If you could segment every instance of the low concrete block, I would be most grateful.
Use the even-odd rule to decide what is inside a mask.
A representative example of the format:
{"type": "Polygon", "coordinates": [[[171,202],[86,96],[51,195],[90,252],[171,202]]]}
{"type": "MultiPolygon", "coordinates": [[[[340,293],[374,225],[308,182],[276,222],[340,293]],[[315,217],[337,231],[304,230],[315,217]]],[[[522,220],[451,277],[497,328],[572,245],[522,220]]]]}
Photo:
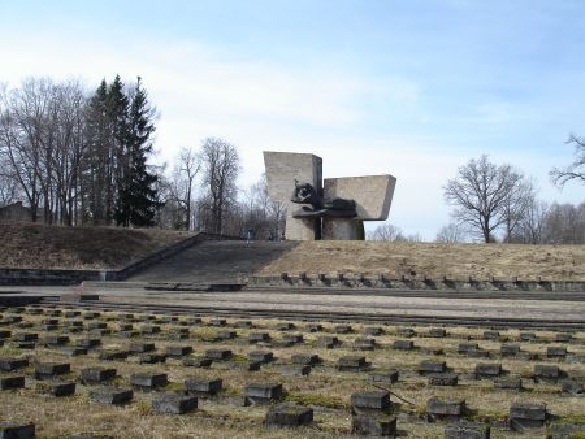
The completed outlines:
{"type": "Polygon", "coordinates": [[[369,381],[373,383],[387,383],[389,384],[397,382],[399,378],[399,371],[395,370],[389,370],[385,371],[381,371],[375,372],[369,374],[369,381]]]}
{"type": "Polygon", "coordinates": [[[352,434],[361,435],[367,435],[373,437],[393,437],[396,433],[396,418],[392,417],[382,418],[367,416],[352,416],[351,430],[352,434]]]}
{"type": "Polygon", "coordinates": [[[348,334],[352,332],[353,330],[351,326],[352,325],[344,324],[340,324],[342,325],[337,325],[334,327],[334,331],[339,334],[348,334]]]}
{"type": "Polygon", "coordinates": [[[567,355],[567,348],[565,347],[553,346],[548,346],[546,349],[546,357],[551,358],[565,358],[567,355]]]}
{"type": "Polygon", "coordinates": [[[117,370],[114,368],[86,368],[81,370],[80,374],[81,382],[87,384],[93,384],[105,382],[114,379],[117,375],[117,370]]]}
{"type": "Polygon", "coordinates": [[[34,424],[11,422],[13,421],[0,421],[0,439],[35,439],[36,435],[35,430],[35,426],[34,424]]]}
{"type": "Polygon", "coordinates": [[[152,352],[156,350],[156,346],[155,343],[131,343],[129,347],[129,351],[133,353],[139,353],[152,352]]]}
{"type": "Polygon", "coordinates": [[[520,346],[521,345],[515,344],[502,344],[500,347],[500,355],[503,357],[508,357],[517,355],[521,351],[520,346]]]}
{"type": "Polygon", "coordinates": [[[445,329],[441,328],[431,328],[428,333],[428,337],[433,338],[443,338],[447,336],[447,332],[445,329]]]}
{"type": "Polygon", "coordinates": [[[209,379],[197,377],[190,377],[185,380],[185,386],[188,392],[199,395],[214,395],[222,390],[222,379],[218,378],[213,379],[209,379]]]}
{"type": "Polygon", "coordinates": [[[418,371],[420,375],[434,374],[439,373],[443,373],[447,371],[447,366],[445,361],[424,360],[419,363],[418,371]]]}
{"type": "Polygon", "coordinates": [[[481,423],[465,421],[459,421],[459,422],[448,425],[445,430],[444,439],[490,439],[490,426],[481,423]]]}
{"type": "Polygon", "coordinates": [[[325,336],[321,336],[317,338],[315,346],[322,348],[334,348],[339,345],[341,344],[341,343],[338,337],[334,336],[327,335],[325,336]]]}
{"type": "Polygon", "coordinates": [[[15,376],[9,375],[7,376],[0,376],[0,390],[10,390],[17,389],[25,387],[25,376],[15,376]]]}
{"type": "Polygon", "coordinates": [[[22,357],[0,357],[0,371],[14,371],[29,366],[29,362],[28,358],[22,357]]]}
{"type": "Polygon", "coordinates": [[[36,394],[53,396],[57,397],[70,396],[75,394],[75,382],[46,381],[40,381],[35,383],[35,392],[36,394]]]}
{"type": "Polygon", "coordinates": [[[480,378],[494,378],[500,376],[502,372],[502,365],[499,363],[480,363],[475,366],[475,374],[480,378]]]}
{"type": "Polygon", "coordinates": [[[265,417],[265,425],[272,426],[280,426],[295,427],[310,424],[313,420],[313,409],[299,406],[277,406],[268,410],[265,417]]]}
{"type": "Polygon", "coordinates": [[[433,397],[427,401],[426,408],[427,418],[429,421],[442,420],[459,420],[459,418],[462,414],[465,404],[465,400],[446,400],[433,397]]]}
{"type": "Polygon", "coordinates": [[[429,384],[435,386],[457,386],[459,378],[457,374],[453,373],[440,373],[436,374],[432,374],[428,375],[429,379],[429,384]]]}
{"type": "Polygon", "coordinates": [[[319,363],[320,359],[318,355],[306,354],[294,354],[296,355],[292,355],[290,360],[292,364],[299,365],[304,365],[313,366],[319,363]]]}
{"type": "Polygon", "coordinates": [[[128,403],[134,399],[134,393],[132,389],[101,388],[99,389],[90,390],[89,395],[91,401],[96,403],[116,405],[128,403]]]}
{"type": "Polygon", "coordinates": [[[494,381],[494,388],[501,390],[521,391],[523,389],[522,382],[521,378],[495,378],[494,381]]]}
{"type": "Polygon", "coordinates": [[[360,391],[362,392],[357,392],[351,395],[351,403],[352,407],[355,411],[359,411],[363,409],[371,411],[386,411],[392,409],[392,403],[390,399],[390,393],[386,391],[360,391]]]}
{"type": "Polygon", "coordinates": [[[166,395],[160,398],[157,398],[152,401],[152,407],[155,412],[163,414],[184,414],[196,410],[198,407],[198,398],[194,396],[174,395],[166,395]]]}
{"type": "Polygon", "coordinates": [[[228,360],[233,356],[233,352],[231,350],[223,349],[209,349],[205,351],[205,356],[213,360],[228,360]]]}
{"type": "Polygon", "coordinates": [[[181,357],[189,355],[193,352],[193,348],[190,346],[170,346],[165,349],[165,353],[167,356],[174,357],[181,357]]]}
{"type": "Polygon", "coordinates": [[[164,386],[168,385],[168,375],[165,373],[136,373],[130,375],[130,383],[134,386],[141,389],[153,389],[164,386]]]}
{"type": "Polygon", "coordinates": [[[280,367],[280,372],[282,375],[293,376],[302,376],[309,375],[312,369],[312,367],[308,365],[284,365],[280,367]]]}
{"type": "Polygon", "coordinates": [[[484,339],[489,340],[498,341],[500,337],[500,335],[499,331],[493,330],[486,330],[485,332],[484,330],[483,337],[484,339]]]}
{"type": "Polygon", "coordinates": [[[284,334],[282,338],[282,341],[286,344],[299,344],[304,343],[304,336],[301,334],[284,334]]]}
{"type": "Polygon", "coordinates": [[[247,338],[247,341],[252,344],[260,343],[264,343],[270,341],[270,337],[269,333],[263,332],[259,333],[255,332],[254,333],[250,333],[247,338]]]}
{"type": "Polygon", "coordinates": [[[522,428],[539,428],[543,426],[547,418],[546,404],[534,403],[513,403],[510,408],[510,420],[513,427],[515,423],[521,425],[522,428]]]}
{"type": "Polygon", "coordinates": [[[249,398],[252,402],[257,403],[265,403],[273,401],[277,401],[282,398],[283,390],[282,384],[266,383],[252,383],[245,386],[245,396],[249,398]]]}
{"type": "Polygon", "coordinates": [[[561,376],[561,371],[558,366],[554,365],[534,365],[533,371],[535,379],[539,380],[556,382],[561,376]]]}
{"type": "Polygon", "coordinates": [[[384,331],[382,327],[376,326],[368,326],[362,329],[364,334],[369,335],[376,336],[383,335],[384,331]]]}
{"type": "Polygon", "coordinates": [[[196,358],[190,357],[183,359],[182,364],[185,366],[200,368],[207,368],[211,366],[213,362],[212,358],[200,357],[196,358]]]}
{"type": "Polygon", "coordinates": [[[365,357],[361,356],[346,356],[339,358],[336,367],[339,371],[360,371],[365,370],[370,366],[366,361],[365,357]]]}
{"type": "Polygon", "coordinates": [[[393,344],[393,349],[400,350],[411,350],[415,349],[415,346],[413,341],[409,340],[395,340],[393,344]]]}
{"type": "Polygon", "coordinates": [[[35,367],[35,374],[34,372],[35,379],[48,379],[52,378],[56,376],[67,374],[71,371],[69,363],[60,363],[48,362],[46,363],[38,363],[35,367]]]}
{"type": "Polygon", "coordinates": [[[247,356],[248,359],[253,362],[268,363],[274,360],[274,357],[273,352],[267,351],[254,351],[248,353],[247,356]]]}
{"type": "Polygon", "coordinates": [[[550,433],[550,439],[569,439],[581,437],[585,437],[585,424],[580,424],[560,422],[552,422],[549,429],[550,433]]]}

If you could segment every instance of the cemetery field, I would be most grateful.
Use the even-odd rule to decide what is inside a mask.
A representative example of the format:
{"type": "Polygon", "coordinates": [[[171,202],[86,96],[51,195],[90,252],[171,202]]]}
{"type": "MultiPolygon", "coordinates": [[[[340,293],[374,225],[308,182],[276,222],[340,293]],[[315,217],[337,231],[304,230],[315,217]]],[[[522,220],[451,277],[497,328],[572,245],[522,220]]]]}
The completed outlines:
{"type": "Polygon", "coordinates": [[[34,424],[37,438],[69,438],[82,433],[118,438],[358,438],[362,432],[377,433],[384,437],[427,438],[459,437],[447,432],[462,420],[470,421],[480,434],[490,428],[490,437],[550,438],[563,428],[585,433],[584,397],[585,375],[585,330],[494,329],[483,327],[379,324],[360,322],[303,321],[268,318],[199,317],[191,313],[125,311],[112,309],[85,309],[48,304],[38,307],[2,309],[0,323],[0,421],[11,421],[22,426],[34,424]]]}

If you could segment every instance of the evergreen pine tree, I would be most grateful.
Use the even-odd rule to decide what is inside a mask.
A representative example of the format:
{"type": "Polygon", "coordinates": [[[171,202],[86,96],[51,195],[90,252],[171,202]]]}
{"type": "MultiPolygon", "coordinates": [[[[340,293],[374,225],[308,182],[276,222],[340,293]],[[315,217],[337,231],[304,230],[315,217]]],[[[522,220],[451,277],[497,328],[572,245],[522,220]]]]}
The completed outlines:
{"type": "Polygon", "coordinates": [[[118,225],[144,227],[152,226],[155,222],[156,210],[161,207],[155,187],[157,176],[148,170],[147,161],[148,156],[152,151],[151,135],[156,131],[153,122],[153,111],[148,101],[147,93],[142,87],[141,79],[139,77],[129,102],[124,130],[120,134],[124,152],[124,156],[121,161],[122,173],[118,179],[117,202],[114,217],[118,225]]]}

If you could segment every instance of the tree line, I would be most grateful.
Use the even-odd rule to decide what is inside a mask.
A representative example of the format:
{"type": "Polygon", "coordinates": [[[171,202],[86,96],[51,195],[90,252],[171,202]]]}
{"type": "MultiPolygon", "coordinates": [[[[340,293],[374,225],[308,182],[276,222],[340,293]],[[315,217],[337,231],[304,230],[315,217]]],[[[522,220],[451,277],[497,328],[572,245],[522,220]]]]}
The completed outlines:
{"type": "MultiPolygon", "coordinates": [[[[140,78],[128,85],[118,75],[109,82],[104,79],[91,93],[78,81],[55,82],[48,78],[29,78],[13,89],[0,84],[0,207],[21,199],[28,206],[31,221],[50,224],[169,228],[187,230],[197,229],[219,234],[242,236],[252,229],[256,238],[280,238],[284,229],[284,206],[268,197],[264,177],[247,189],[238,188],[238,177],[241,169],[237,147],[223,139],[212,137],[202,140],[200,148],[183,147],[172,163],[155,166],[149,161],[154,155],[153,145],[158,115],[140,78]]],[[[452,221],[439,230],[435,240],[439,242],[463,242],[477,236],[484,242],[585,244],[585,203],[578,205],[549,203],[539,200],[534,182],[509,164],[494,164],[484,155],[460,167],[455,177],[448,180],[443,188],[445,200],[452,208],[452,221]]],[[[552,180],[561,185],[574,180],[585,182],[585,139],[572,134],[567,142],[576,146],[575,160],[566,167],[551,169],[552,180]]],[[[420,234],[406,234],[389,222],[368,233],[368,239],[399,242],[420,242],[420,234]]]]}
{"type": "Polygon", "coordinates": [[[30,221],[48,224],[169,228],[190,230],[196,228],[220,234],[239,235],[250,229],[263,236],[276,235],[283,230],[283,209],[269,200],[263,179],[245,192],[237,187],[240,165],[237,147],[220,138],[209,138],[202,141],[201,149],[183,148],[172,166],[155,166],[150,161],[154,156],[153,143],[158,115],[140,78],[130,84],[125,84],[119,75],[109,81],[103,80],[90,92],[78,81],[55,82],[48,78],[28,78],[15,88],[0,86],[0,207],[24,200],[30,221]]]}
{"type": "Polygon", "coordinates": [[[110,83],[103,80],[92,94],[88,94],[79,82],[71,81],[56,83],[47,78],[28,78],[19,87],[8,90],[5,86],[0,91],[0,170],[1,201],[4,205],[15,199],[25,198],[30,209],[30,221],[68,225],[112,225],[146,227],[154,225],[154,219],[160,204],[155,187],[158,178],[147,163],[153,147],[152,138],[155,128],[156,110],[151,105],[140,78],[131,86],[126,86],[117,75],[110,83]]]}

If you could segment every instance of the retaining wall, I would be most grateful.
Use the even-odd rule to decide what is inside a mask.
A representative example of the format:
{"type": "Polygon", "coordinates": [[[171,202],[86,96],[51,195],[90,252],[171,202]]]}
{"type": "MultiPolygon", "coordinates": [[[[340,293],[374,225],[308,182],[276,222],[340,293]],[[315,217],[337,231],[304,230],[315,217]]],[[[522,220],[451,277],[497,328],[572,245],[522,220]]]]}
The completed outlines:
{"type": "Polygon", "coordinates": [[[310,288],[321,289],[325,288],[372,289],[414,290],[469,291],[542,291],[585,292],[585,282],[579,281],[546,280],[539,278],[535,280],[503,279],[482,280],[470,278],[466,279],[436,278],[410,278],[404,277],[398,278],[382,275],[373,276],[336,274],[337,275],[299,273],[295,274],[283,273],[279,276],[250,276],[247,283],[249,288],[310,288]]]}

